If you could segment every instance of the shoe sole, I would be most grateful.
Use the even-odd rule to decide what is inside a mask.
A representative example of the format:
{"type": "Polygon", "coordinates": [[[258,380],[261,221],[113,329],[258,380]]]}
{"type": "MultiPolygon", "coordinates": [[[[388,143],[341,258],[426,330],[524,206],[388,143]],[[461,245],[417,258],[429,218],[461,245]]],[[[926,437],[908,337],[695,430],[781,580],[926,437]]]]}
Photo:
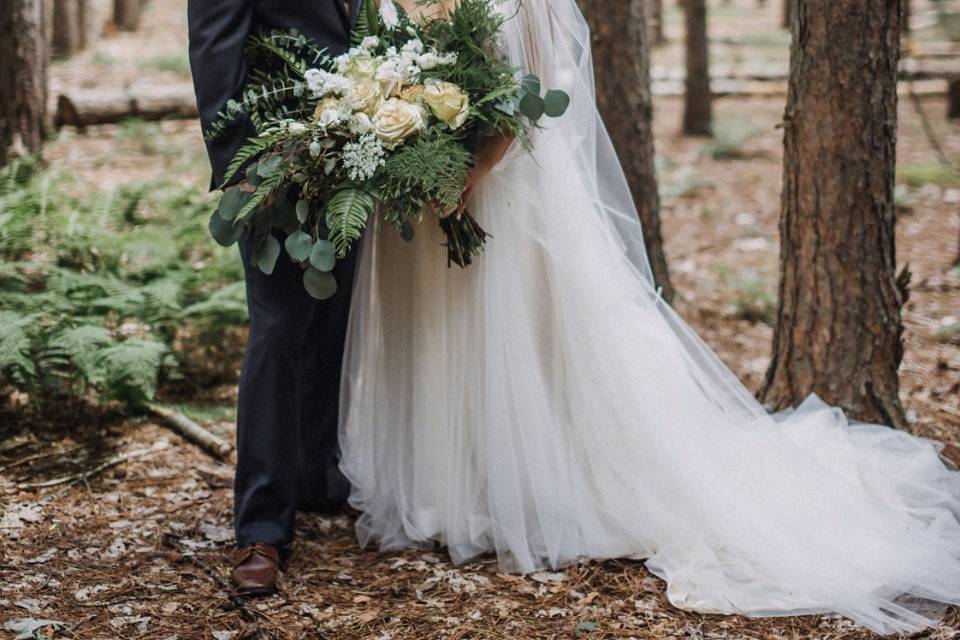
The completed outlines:
{"type": "Polygon", "coordinates": [[[278,589],[274,588],[265,587],[263,588],[259,588],[240,590],[236,590],[236,595],[243,597],[250,597],[255,598],[272,596],[278,594],[278,589]]]}

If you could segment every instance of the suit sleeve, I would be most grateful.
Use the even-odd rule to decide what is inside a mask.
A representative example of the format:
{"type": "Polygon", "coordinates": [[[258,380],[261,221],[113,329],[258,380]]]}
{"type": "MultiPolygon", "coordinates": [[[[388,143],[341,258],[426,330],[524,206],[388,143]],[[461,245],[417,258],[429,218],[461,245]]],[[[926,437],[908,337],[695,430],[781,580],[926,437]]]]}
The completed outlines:
{"type": "MultiPolygon", "coordinates": [[[[204,131],[215,121],[217,113],[223,109],[229,100],[239,96],[246,81],[247,70],[243,52],[253,22],[253,0],[188,0],[189,54],[198,106],[204,131]]],[[[206,142],[213,172],[212,189],[224,181],[224,173],[233,155],[251,132],[249,123],[241,122],[231,127],[222,137],[206,142]]]]}

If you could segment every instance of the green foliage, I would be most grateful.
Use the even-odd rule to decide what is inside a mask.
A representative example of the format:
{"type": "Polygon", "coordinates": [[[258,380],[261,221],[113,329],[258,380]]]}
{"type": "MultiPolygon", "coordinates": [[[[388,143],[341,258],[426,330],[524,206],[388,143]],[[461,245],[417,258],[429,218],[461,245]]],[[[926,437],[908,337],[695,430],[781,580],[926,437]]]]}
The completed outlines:
{"type": "Polygon", "coordinates": [[[765,279],[754,271],[737,272],[727,269],[719,269],[720,276],[725,285],[734,289],[735,295],[732,303],[730,316],[752,322],[761,322],[772,326],[776,323],[777,299],[774,287],[765,279]]]}
{"type": "Polygon", "coordinates": [[[376,203],[374,195],[367,190],[360,187],[348,187],[334,193],[327,205],[326,218],[326,225],[329,230],[329,241],[334,245],[338,257],[342,258],[346,256],[352,244],[360,238],[369,218],[373,214],[376,203]]]}
{"type": "Polygon", "coordinates": [[[960,175],[951,167],[936,161],[926,161],[900,165],[897,169],[897,182],[916,188],[929,184],[933,184],[947,188],[960,188],[960,175]]]}
{"type": "Polygon", "coordinates": [[[225,252],[210,245],[205,226],[210,196],[166,182],[129,185],[108,191],[98,191],[53,172],[44,172],[28,161],[16,161],[0,171],[0,293],[0,387],[11,385],[28,393],[39,407],[64,395],[120,400],[135,406],[153,398],[158,382],[178,373],[176,348],[184,331],[192,335],[217,335],[225,328],[246,322],[246,310],[240,268],[234,252],[225,252]]]}

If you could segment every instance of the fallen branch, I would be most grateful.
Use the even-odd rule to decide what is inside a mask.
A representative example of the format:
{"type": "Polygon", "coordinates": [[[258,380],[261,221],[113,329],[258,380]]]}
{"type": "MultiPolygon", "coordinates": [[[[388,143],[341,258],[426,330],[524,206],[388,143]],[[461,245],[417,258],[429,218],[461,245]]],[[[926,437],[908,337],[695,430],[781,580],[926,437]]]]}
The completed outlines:
{"type": "Polygon", "coordinates": [[[145,405],[149,412],[161,420],[163,425],[197,446],[215,458],[222,460],[227,458],[233,449],[232,445],[209,431],[184,415],[172,409],[155,404],[151,403],[145,405]]]}
{"type": "Polygon", "coordinates": [[[21,483],[17,484],[17,489],[28,489],[45,488],[84,481],[105,470],[131,460],[145,458],[169,447],[168,443],[164,442],[148,449],[141,449],[118,455],[111,458],[91,469],[82,472],[37,483],[21,483]]]}

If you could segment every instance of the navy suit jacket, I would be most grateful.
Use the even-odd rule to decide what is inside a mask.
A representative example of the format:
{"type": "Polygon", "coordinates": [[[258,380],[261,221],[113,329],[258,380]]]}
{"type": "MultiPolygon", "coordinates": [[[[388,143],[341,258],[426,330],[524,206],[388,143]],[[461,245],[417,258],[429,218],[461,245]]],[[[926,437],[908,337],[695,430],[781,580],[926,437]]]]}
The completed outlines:
{"type": "MultiPolygon", "coordinates": [[[[245,43],[250,34],[279,30],[295,29],[334,55],[344,52],[349,46],[350,32],[359,11],[360,0],[188,0],[189,45],[191,66],[202,125],[205,131],[229,100],[239,96],[246,82],[247,69],[243,54],[245,43]]],[[[249,124],[241,122],[230,128],[225,135],[207,143],[212,170],[212,189],[220,185],[226,177],[224,173],[236,151],[253,132],[249,124]]]]}

